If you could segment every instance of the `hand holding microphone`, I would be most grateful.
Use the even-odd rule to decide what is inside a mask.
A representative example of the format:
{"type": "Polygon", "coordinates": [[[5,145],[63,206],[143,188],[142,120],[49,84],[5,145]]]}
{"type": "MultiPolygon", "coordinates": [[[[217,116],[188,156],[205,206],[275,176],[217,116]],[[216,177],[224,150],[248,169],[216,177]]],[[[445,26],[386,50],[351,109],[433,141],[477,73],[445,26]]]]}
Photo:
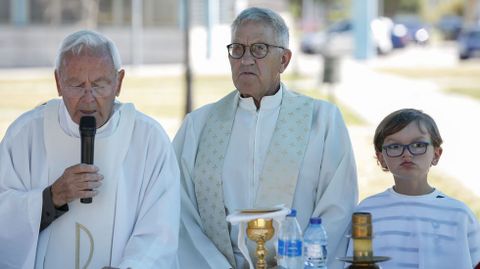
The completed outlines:
{"type": "Polygon", "coordinates": [[[81,164],[79,164],[66,168],[61,177],[55,181],[51,188],[53,203],[57,208],[63,206],[63,205],[79,198],[81,203],[92,203],[92,196],[96,195],[96,189],[101,186],[102,175],[98,173],[98,168],[92,165],[93,163],[94,149],[94,138],[96,131],[96,123],[94,117],[86,116],[81,118],[79,127],[81,139],[81,164]]]}

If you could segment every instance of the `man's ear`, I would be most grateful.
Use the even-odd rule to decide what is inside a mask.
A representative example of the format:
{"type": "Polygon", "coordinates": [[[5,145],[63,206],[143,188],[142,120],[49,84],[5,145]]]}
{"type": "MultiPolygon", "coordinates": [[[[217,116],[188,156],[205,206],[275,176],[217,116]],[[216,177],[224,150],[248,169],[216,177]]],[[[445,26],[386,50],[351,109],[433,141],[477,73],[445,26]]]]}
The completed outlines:
{"type": "Polygon", "coordinates": [[[125,70],[124,69],[120,69],[122,70],[118,71],[117,83],[115,91],[115,95],[118,97],[121,91],[121,88],[123,80],[125,74],[125,70]]]}
{"type": "Polygon", "coordinates": [[[285,48],[281,58],[281,63],[279,73],[283,73],[286,69],[291,59],[292,55],[292,54],[291,50],[285,48]]]}
{"type": "Polygon", "coordinates": [[[54,70],[54,74],[56,85],[58,96],[62,96],[61,88],[60,83],[60,76],[57,70],[54,70]]]}

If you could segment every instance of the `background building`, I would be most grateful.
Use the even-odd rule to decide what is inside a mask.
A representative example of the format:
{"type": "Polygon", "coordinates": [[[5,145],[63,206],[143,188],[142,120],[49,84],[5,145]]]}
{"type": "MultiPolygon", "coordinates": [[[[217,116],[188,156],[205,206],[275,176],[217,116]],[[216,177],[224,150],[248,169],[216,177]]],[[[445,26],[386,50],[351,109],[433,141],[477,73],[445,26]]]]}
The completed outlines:
{"type": "MultiPolygon", "coordinates": [[[[67,34],[80,29],[93,29],[104,33],[115,41],[118,45],[124,64],[134,64],[180,63],[183,59],[184,43],[184,21],[183,10],[186,0],[71,0],[0,0],[0,67],[23,67],[52,66],[58,44],[67,34]]],[[[249,6],[266,6],[281,12],[288,9],[287,1],[219,0],[190,0],[191,45],[196,54],[194,58],[208,58],[220,53],[211,51],[226,46],[225,37],[229,38],[228,27],[231,21],[240,10],[249,6]]]]}

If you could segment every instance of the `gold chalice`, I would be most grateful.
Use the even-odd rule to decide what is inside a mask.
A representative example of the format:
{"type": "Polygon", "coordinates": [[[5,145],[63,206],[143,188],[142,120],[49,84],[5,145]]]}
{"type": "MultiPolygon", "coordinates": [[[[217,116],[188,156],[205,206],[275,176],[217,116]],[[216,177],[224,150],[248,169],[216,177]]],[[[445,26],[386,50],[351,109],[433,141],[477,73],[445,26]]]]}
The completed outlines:
{"type": "Polygon", "coordinates": [[[265,246],[265,242],[269,240],[273,237],[274,233],[274,228],[272,224],[272,219],[264,219],[260,218],[258,219],[252,220],[248,222],[247,232],[247,236],[250,240],[255,241],[257,245],[256,248],[256,254],[257,260],[256,265],[256,269],[266,269],[267,265],[265,257],[266,257],[268,252],[265,246]]]}

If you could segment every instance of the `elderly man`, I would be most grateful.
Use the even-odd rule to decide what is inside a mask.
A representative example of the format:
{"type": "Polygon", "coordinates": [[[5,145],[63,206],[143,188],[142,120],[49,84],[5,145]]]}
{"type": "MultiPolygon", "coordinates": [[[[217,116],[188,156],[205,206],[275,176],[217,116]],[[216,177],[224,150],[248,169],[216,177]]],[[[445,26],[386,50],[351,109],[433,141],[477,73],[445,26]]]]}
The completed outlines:
{"type": "MultiPolygon", "coordinates": [[[[336,256],[344,256],[347,242],[344,234],[347,229],[353,208],[356,204],[358,193],[354,158],[348,133],[340,112],[334,105],[295,93],[280,82],[280,76],[288,66],[292,53],[288,48],[288,29],[280,16],[268,9],[250,8],[245,10],[236,18],[231,27],[232,43],[227,46],[233,81],[236,90],[217,102],[203,107],[188,115],[173,142],[182,171],[182,206],[179,251],[180,268],[212,268],[219,269],[248,267],[237,245],[238,228],[227,225],[225,216],[237,210],[247,208],[261,208],[281,204],[297,209],[297,219],[304,230],[310,217],[321,216],[328,233],[329,269],[341,268],[342,264],[336,261],[336,256]]],[[[269,264],[275,264],[271,239],[269,249],[269,264]]]]}
{"type": "Polygon", "coordinates": [[[100,268],[104,267],[137,268],[176,268],[180,207],[180,194],[179,171],[174,151],[165,132],[156,121],[137,111],[132,104],[123,104],[115,100],[120,93],[124,72],[120,67],[120,58],[115,45],[103,35],[90,31],[79,31],[68,36],[62,43],[57,58],[55,76],[58,93],[62,98],[52,100],[20,116],[9,128],[0,146],[0,217],[0,268],[100,268]],[[80,146],[79,121],[84,116],[92,116],[96,119],[95,164],[80,164],[80,146]],[[80,203],[80,198],[94,197],[91,204],[80,203]]]}

